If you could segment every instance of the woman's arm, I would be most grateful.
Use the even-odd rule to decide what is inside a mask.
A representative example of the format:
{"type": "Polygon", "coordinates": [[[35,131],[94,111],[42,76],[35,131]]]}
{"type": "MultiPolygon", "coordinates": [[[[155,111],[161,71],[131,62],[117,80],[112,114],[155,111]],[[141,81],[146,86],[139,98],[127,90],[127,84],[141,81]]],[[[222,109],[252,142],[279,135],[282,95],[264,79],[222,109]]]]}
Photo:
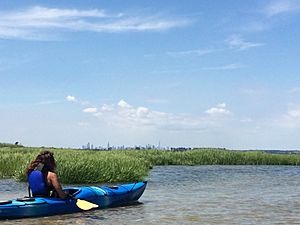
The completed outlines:
{"type": "Polygon", "coordinates": [[[67,196],[62,189],[62,187],[58,179],[58,178],[57,174],[52,172],[48,172],[47,179],[50,184],[54,187],[60,198],[62,198],[62,199],[67,197],[67,196]]]}

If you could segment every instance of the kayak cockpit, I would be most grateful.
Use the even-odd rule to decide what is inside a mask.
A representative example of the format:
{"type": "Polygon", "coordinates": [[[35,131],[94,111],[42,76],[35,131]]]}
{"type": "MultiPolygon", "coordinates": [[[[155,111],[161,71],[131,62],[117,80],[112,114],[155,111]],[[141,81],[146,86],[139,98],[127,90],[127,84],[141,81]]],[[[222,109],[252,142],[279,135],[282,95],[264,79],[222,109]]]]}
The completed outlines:
{"type": "Polygon", "coordinates": [[[65,188],[62,190],[66,191],[69,195],[74,196],[75,196],[81,192],[81,189],[79,188],[75,188],[69,187],[71,188],[65,188]]]}

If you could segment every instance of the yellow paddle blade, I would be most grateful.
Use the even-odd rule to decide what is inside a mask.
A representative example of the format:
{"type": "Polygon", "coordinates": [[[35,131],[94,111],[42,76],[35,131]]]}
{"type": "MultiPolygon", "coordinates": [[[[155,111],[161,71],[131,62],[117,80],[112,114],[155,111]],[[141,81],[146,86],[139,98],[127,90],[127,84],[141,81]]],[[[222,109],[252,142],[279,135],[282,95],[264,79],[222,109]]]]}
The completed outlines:
{"type": "Polygon", "coordinates": [[[80,209],[85,210],[90,210],[90,209],[99,207],[100,206],[93,203],[89,202],[85,200],[77,199],[76,204],[80,209]]]}

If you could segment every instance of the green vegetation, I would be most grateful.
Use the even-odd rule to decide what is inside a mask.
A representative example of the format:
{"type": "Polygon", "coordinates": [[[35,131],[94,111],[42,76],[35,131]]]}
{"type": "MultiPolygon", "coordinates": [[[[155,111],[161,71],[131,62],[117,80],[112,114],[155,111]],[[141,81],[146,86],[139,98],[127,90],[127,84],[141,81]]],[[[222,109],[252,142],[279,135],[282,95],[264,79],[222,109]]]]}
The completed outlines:
{"type": "Polygon", "coordinates": [[[94,151],[67,149],[60,149],[34,148],[4,144],[0,145],[0,178],[14,178],[20,181],[25,181],[26,179],[24,172],[28,164],[33,160],[40,151],[45,150],[53,151],[57,162],[57,168],[58,174],[62,183],[91,183],[114,182],[126,182],[142,180],[147,176],[151,167],[157,165],[300,165],[300,154],[270,154],[260,151],[247,152],[226,150],[222,149],[195,149],[187,151],[172,151],[150,150],[124,150],[102,151],[94,151]]]}
{"type": "Polygon", "coordinates": [[[170,151],[152,150],[148,150],[128,151],[127,154],[136,157],[142,158],[149,162],[151,166],[158,165],[300,165],[300,154],[272,154],[266,153],[262,151],[248,151],[250,152],[228,150],[220,149],[212,149],[202,148],[200,149],[196,149],[185,151],[170,151]]]}
{"type": "Polygon", "coordinates": [[[26,181],[26,177],[24,173],[28,164],[33,161],[39,152],[43,150],[49,150],[53,152],[57,162],[57,168],[58,174],[62,183],[90,183],[113,182],[121,182],[142,180],[148,175],[150,163],[140,158],[128,155],[124,152],[114,151],[102,152],[104,151],[89,151],[65,149],[30,148],[26,147],[18,148],[2,147],[4,148],[0,148],[0,178],[14,178],[21,181],[26,181]]]}

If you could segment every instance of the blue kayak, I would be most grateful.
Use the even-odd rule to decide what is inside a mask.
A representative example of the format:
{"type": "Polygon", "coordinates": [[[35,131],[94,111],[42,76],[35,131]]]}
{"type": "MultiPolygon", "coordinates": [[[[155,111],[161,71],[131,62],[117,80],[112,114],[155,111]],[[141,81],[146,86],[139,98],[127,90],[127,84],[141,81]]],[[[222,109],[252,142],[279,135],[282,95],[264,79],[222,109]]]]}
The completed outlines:
{"type": "Polygon", "coordinates": [[[77,200],[84,200],[94,204],[98,205],[98,209],[130,204],[136,202],[141,196],[146,188],[147,182],[144,182],[139,182],[110,187],[106,186],[101,186],[77,187],[65,188],[72,196],[72,198],[66,199],[37,197],[33,198],[23,198],[0,202],[0,219],[12,219],[30,217],[38,217],[72,213],[84,211],[76,205],[77,200]]]}

